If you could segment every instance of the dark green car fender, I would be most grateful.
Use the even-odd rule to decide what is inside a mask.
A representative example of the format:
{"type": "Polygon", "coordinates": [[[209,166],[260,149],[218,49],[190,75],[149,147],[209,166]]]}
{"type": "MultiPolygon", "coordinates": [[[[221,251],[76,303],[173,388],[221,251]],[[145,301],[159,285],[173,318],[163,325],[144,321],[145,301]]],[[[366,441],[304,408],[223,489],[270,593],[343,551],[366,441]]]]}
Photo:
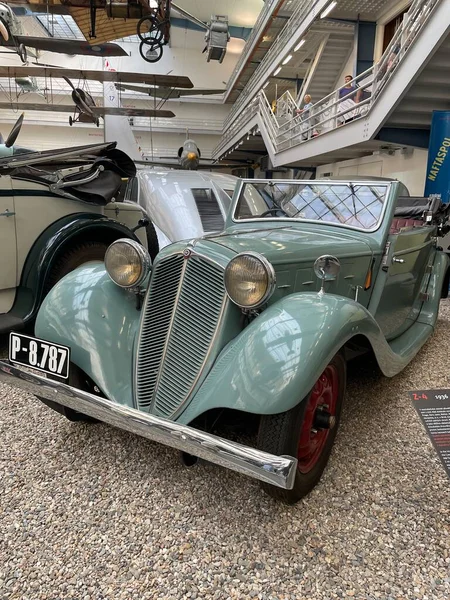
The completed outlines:
{"type": "Polygon", "coordinates": [[[78,240],[83,241],[91,240],[109,243],[121,237],[126,237],[140,241],[126,226],[100,214],[84,213],[77,213],[62,218],[56,221],[45,230],[35,242],[28,255],[22,270],[21,279],[17,292],[14,305],[10,313],[22,319],[25,323],[35,318],[38,309],[42,301],[46,279],[59,255],[78,240]]]}
{"type": "Polygon", "coordinates": [[[79,267],[67,275],[52,288],[45,298],[39,310],[35,325],[35,335],[40,338],[71,347],[71,363],[75,364],[92,379],[106,397],[118,403],[133,406],[132,382],[134,347],[142,311],[137,309],[136,295],[131,291],[124,290],[113,283],[101,264],[92,264],[79,267]]]}

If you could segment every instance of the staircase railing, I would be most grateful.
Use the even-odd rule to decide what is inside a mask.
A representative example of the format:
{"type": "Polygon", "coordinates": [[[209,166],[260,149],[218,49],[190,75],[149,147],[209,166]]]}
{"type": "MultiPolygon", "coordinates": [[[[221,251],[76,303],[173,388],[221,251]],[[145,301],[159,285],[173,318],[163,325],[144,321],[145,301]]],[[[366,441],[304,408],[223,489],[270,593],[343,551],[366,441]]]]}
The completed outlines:
{"type": "Polygon", "coordinates": [[[301,144],[318,135],[334,130],[366,115],[377,101],[386,84],[407,53],[430,16],[434,8],[441,0],[413,0],[409,10],[405,15],[402,23],[378,63],[356,77],[346,87],[340,87],[323,98],[302,114],[296,115],[294,109],[298,107],[291,95],[284,94],[277,102],[277,115],[289,116],[289,110],[293,116],[280,125],[275,115],[274,115],[264,91],[260,91],[253,101],[231,125],[214,151],[213,156],[220,156],[221,150],[227,146],[226,140],[236,136],[239,131],[245,128],[246,121],[258,114],[262,124],[266,128],[276,153],[301,144]]]}
{"type": "Polygon", "coordinates": [[[237,62],[231,74],[227,84],[227,91],[231,90],[240,72],[247,61],[257,39],[261,35],[261,31],[273,13],[280,3],[280,0],[266,0],[266,1],[252,29],[252,31],[246,42],[244,49],[237,62]]]}
{"type": "Polygon", "coordinates": [[[288,89],[277,99],[276,104],[276,116],[280,118],[291,118],[295,115],[295,111],[299,108],[297,104],[288,89]]]}
{"type": "Polygon", "coordinates": [[[319,12],[318,6],[322,6],[324,0],[297,0],[297,4],[291,16],[271,47],[269,49],[239,96],[223,125],[226,130],[230,124],[239,114],[245,104],[254,93],[258,85],[262,83],[267,76],[267,72],[273,60],[284,51],[286,47],[294,36],[303,28],[308,29],[304,22],[307,16],[319,12]]]}

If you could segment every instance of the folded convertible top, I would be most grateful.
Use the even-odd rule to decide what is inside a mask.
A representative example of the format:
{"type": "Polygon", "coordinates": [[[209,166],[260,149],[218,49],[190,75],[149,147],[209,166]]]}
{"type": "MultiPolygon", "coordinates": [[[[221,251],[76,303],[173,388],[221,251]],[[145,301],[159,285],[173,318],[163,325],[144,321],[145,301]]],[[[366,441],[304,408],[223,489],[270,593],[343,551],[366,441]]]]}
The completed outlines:
{"type": "Polygon", "coordinates": [[[53,194],[86,202],[103,205],[108,203],[116,196],[124,178],[134,177],[136,173],[136,166],[127,154],[116,148],[116,142],[39,152],[31,152],[0,160],[0,172],[10,174],[13,179],[24,180],[47,186],[53,194]],[[80,170],[64,176],[60,169],[79,166],[80,170]]]}

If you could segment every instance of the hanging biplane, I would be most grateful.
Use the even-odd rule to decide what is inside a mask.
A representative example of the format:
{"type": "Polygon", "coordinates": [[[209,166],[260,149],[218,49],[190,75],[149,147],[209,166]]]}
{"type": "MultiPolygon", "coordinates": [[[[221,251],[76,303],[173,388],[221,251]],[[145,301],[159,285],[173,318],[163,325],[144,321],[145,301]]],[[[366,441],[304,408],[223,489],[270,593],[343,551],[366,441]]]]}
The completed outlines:
{"type": "Polygon", "coordinates": [[[74,112],[74,116],[69,119],[70,124],[77,122],[91,122],[99,125],[99,116],[112,115],[171,118],[175,116],[172,111],[166,110],[136,108],[96,106],[94,99],[87,89],[87,81],[110,82],[117,85],[129,82],[161,87],[169,90],[173,88],[192,89],[193,85],[190,78],[183,76],[131,73],[123,72],[67,69],[55,67],[29,66],[15,67],[6,67],[0,66],[0,78],[7,78],[13,80],[29,77],[41,78],[45,79],[45,88],[51,92],[47,94],[46,102],[39,103],[27,102],[19,102],[18,96],[12,97],[11,93],[8,94],[8,101],[0,101],[0,109],[9,109],[66,112],[74,112]],[[56,104],[51,101],[53,84],[53,79],[63,79],[72,87],[72,99],[75,106],[69,105],[56,104]],[[73,85],[71,80],[78,80],[83,82],[83,87],[73,85]]]}
{"type": "Polygon", "coordinates": [[[22,28],[19,20],[15,15],[11,7],[4,3],[0,3],[0,45],[14,50],[19,56],[23,63],[27,63],[27,47],[45,51],[75,55],[110,56],[124,56],[128,54],[117,44],[112,43],[92,44],[82,40],[60,39],[52,37],[37,37],[25,35],[22,28]]]}

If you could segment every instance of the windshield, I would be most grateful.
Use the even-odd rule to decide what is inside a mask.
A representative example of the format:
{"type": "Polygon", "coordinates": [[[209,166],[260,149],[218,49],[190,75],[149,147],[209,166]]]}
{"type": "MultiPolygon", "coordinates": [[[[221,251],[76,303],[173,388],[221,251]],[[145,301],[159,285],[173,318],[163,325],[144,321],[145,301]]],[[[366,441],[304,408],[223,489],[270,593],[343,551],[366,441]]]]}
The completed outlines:
{"type": "Polygon", "coordinates": [[[236,207],[234,216],[235,220],[258,218],[288,218],[312,221],[320,221],[367,230],[374,229],[378,224],[382,214],[383,206],[387,196],[388,184],[373,183],[307,182],[282,182],[269,181],[265,182],[244,183],[236,207]]]}

